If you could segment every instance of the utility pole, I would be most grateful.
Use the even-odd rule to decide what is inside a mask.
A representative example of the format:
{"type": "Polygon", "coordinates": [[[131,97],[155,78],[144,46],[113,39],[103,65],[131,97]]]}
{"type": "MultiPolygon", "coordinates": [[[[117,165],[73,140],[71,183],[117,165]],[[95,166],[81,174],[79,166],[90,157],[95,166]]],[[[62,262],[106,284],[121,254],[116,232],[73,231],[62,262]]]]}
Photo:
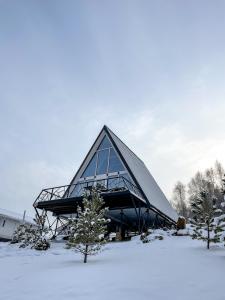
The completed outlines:
{"type": "Polygon", "coordinates": [[[23,223],[25,223],[26,210],[24,210],[23,217],[23,223]]]}

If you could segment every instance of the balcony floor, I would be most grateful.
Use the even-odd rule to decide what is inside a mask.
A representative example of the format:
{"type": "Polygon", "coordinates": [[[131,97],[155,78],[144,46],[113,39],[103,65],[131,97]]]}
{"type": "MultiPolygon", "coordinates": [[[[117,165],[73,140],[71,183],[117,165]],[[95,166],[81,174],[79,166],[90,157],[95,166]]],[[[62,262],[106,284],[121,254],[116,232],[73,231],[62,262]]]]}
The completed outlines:
{"type": "MultiPolygon", "coordinates": [[[[128,190],[123,191],[111,192],[102,193],[101,195],[105,202],[105,206],[109,208],[109,210],[114,210],[134,208],[134,203],[136,207],[147,207],[147,206],[144,200],[139,198],[132,193],[128,190]]],[[[77,209],[77,205],[82,207],[82,197],[72,197],[68,198],[63,198],[55,200],[45,201],[41,201],[37,202],[35,207],[39,209],[44,209],[47,211],[51,211],[55,215],[59,215],[76,213],[77,209]]]]}

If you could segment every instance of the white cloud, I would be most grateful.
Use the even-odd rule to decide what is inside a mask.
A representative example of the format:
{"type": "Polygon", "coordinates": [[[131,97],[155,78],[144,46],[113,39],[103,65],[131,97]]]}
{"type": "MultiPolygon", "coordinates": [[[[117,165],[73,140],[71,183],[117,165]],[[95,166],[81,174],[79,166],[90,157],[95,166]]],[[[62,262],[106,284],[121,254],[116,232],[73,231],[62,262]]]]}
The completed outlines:
{"type": "MultiPolygon", "coordinates": [[[[168,197],[170,197],[173,186],[177,180],[181,180],[187,183],[197,170],[202,170],[213,165],[216,160],[218,160],[225,164],[225,157],[224,153],[225,145],[225,140],[223,130],[216,128],[217,123],[209,123],[208,128],[196,128],[197,133],[197,139],[194,132],[192,136],[182,122],[178,122],[167,125],[166,119],[163,125],[158,122],[154,112],[145,110],[133,117],[129,125],[122,128],[118,126],[117,134],[133,149],[135,153],[141,157],[168,197]],[[201,137],[201,129],[205,130],[201,137]],[[208,129],[209,134],[205,133],[208,129]],[[216,134],[213,133],[217,130],[216,134]]],[[[213,111],[214,118],[222,114],[219,108],[213,111]]],[[[207,119],[208,114],[202,114],[200,118],[207,119]]]]}
{"type": "Polygon", "coordinates": [[[58,165],[52,165],[44,161],[29,161],[25,164],[19,164],[15,165],[6,171],[3,180],[2,184],[4,187],[4,191],[1,197],[0,206],[14,211],[21,212],[21,213],[26,209],[31,216],[34,212],[32,206],[34,201],[42,189],[54,186],[68,184],[73,172],[72,168],[68,167],[69,166],[62,167],[58,165]]]}

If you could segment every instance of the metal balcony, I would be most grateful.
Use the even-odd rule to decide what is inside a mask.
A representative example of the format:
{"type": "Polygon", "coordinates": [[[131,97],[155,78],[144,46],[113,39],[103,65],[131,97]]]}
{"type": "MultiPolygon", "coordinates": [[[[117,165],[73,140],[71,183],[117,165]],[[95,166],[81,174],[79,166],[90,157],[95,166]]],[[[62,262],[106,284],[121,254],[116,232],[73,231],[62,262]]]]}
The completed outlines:
{"type": "Polygon", "coordinates": [[[102,194],[122,192],[123,191],[128,191],[141,200],[145,202],[143,198],[142,194],[138,188],[124,177],[123,175],[115,177],[108,177],[107,179],[95,180],[86,180],[75,184],[60,186],[44,189],[40,193],[34,203],[34,207],[37,207],[39,202],[46,202],[58,200],[63,199],[75,198],[79,198],[83,196],[87,190],[93,187],[98,187],[102,194]]]}

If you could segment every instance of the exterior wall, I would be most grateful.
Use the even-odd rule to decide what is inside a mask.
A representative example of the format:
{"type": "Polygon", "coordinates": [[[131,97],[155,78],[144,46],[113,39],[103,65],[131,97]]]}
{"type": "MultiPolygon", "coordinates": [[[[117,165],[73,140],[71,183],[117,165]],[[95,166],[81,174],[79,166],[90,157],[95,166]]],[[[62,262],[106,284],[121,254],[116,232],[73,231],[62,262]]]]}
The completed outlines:
{"type": "Polygon", "coordinates": [[[17,226],[21,224],[21,221],[17,220],[15,220],[11,219],[6,216],[0,216],[0,240],[9,240],[11,239],[14,232],[17,226]]]}

